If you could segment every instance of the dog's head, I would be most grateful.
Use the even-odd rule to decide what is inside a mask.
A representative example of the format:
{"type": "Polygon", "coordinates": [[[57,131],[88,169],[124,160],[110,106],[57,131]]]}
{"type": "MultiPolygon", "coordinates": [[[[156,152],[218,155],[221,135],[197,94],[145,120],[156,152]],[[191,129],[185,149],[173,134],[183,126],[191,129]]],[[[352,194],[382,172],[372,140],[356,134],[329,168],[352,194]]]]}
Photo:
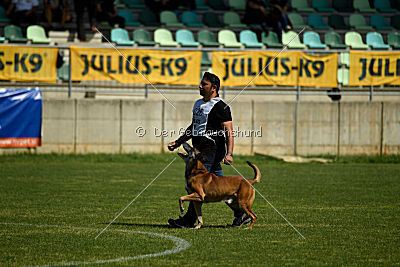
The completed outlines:
{"type": "Polygon", "coordinates": [[[191,173],[194,168],[198,168],[205,169],[204,165],[200,162],[204,160],[204,155],[201,154],[198,150],[193,148],[188,144],[184,141],[183,146],[183,147],[187,154],[186,154],[182,152],[178,152],[178,155],[185,161],[186,167],[185,174],[187,177],[189,173],[191,173]]]}

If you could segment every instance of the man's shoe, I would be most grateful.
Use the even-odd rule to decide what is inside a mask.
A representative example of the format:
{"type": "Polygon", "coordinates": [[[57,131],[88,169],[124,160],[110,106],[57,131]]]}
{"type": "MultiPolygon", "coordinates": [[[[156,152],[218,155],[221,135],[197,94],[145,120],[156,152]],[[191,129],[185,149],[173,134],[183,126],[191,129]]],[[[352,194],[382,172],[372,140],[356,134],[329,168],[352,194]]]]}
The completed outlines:
{"type": "Polygon", "coordinates": [[[236,227],[237,226],[241,226],[248,223],[252,220],[250,216],[248,215],[246,215],[242,220],[242,217],[236,218],[233,220],[232,226],[236,227]]]}
{"type": "Polygon", "coordinates": [[[179,216],[179,219],[173,220],[175,219],[169,219],[168,221],[169,225],[173,228],[194,228],[194,224],[191,224],[185,221],[185,219],[183,217],[179,216]]]}

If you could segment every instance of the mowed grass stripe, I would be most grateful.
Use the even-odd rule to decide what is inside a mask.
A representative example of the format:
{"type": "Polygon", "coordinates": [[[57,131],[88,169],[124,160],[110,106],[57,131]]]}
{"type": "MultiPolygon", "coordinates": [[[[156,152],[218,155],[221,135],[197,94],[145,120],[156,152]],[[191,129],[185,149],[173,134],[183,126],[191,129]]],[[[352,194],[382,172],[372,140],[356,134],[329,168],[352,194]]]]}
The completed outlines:
{"type": "MultiPolygon", "coordinates": [[[[205,204],[203,210],[205,227],[197,231],[186,229],[167,229],[167,219],[179,216],[178,197],[184,194],[184,161],[177,160],[132,204],[110,228],[153,232],[180,237],[193,244],[189,249],[173,255],[115,263],[109,265],[214,265],[303,265],[307,264],[332,265],[399,264],[400,229],[399,225],[400,165],[394,160],[362,158],[350,159],[329,164],[291,164],[260,156],[250,157],[235,157],[235,167],[248,178],[253,177],[253,173],[244,160],[250,160],[259,166],[263,176],[256,188],[306,236],[307,240],[302,240],[298,235],[261,197],[257,196],[252,209],[259,217],[253,230],[242,228],[225,228],[226,224],[231,223],[234,215],[224,203],[205,204]]],[[[39,224],[50,224],[96,228],[101,229],[167,165],[175,155],[167,154],[144,156],[134,155],[16,155],[0,157],[0,222],[39,224]]],[[[88,261],[158,252],[172,248],[172,242],[145,236],[107,231],[95,242],[95,232],[61,229],[43,229],[0,225],[0,265],[11,266],[32,265],[76,261],[88,261]]],[[[224,166],[224,174],[237,174],[230,166],[224,166]]]]}

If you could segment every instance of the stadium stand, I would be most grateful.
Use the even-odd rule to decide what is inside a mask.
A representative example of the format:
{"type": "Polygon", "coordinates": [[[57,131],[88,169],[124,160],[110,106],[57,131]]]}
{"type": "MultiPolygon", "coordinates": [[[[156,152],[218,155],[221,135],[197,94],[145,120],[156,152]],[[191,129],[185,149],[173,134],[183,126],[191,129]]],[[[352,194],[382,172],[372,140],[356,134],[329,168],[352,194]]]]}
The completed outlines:
{"type": "Polygon", "coordinates": [[[130,8],[138,9],[142,9],[146,7],[144,3],[140,0],[123,0],[124,4],[130,8]]]}
{"type": "Polygon", "coordinates": [[[189,30],[185,29],[181,29],[177,31],[176,30],[175,38],[178,43],[183,47],[197,47],[201,44],[200,43],[195,41],[193,33],[189,30]]]}
{"type": "Polygon", "coordinates": [[[135,29],[137,30],[133,31],[133,41],[139,45],[142,46],[152,46],[156,44],[155,42],[151,40],[151,38],[150,34],[147,30],[141,29],[135,29]]]}
{"type": "Polygon", "coordinates": [[[125,20],[125,25],[130,26],[139,26],[140,24],[140,22],[136,21],[134,16],[132,12],[130,10],[126,9],[122,9],[118,11],[118,16],[120,16],[124,18],[125,20]]]}
{"type": "Polygon", "coordinates": [[[299,37],[296,32],[292,31],[288,31],[288,32],[283,33],[282,38],[282,44],[287,46],[288,48],[295,49],[303,49],[307,47],[301,42],[299,37]]]}
{"type": "Polygon", "coordinates": [[[134,45],[136,43],[130,39],[128,31],[126,29],[116,28],[111,30],[111,41],[117,44],[117,45],[130,46],[134,45]]]}
{"type": "Polygon", "coordinates": [[[207,67],[211,66],[212,63],[208,56],[208,53],[206,51],[202,51],[202,55],[201,60],[202,65],[207,66],[207,67]]]}
{"type": "Polygon", "coordinates": [[[27,38],[34,44],[50,44],[51,40],[48,38],[47,37],[45,31],[43,27],[39,25],[29,25],[27,29],[27,38]]]}
{"type": "Polygon", "coordinates": [[[179,22],[177,17],[175,13],[171,11],[162,11],[160,14],[160,20],[161,24],[166,26],[167,27],[183,27],[184,25],[183,23],[179,22]]]}
{"type": "Polygon", "coordinates": [[[260,43],[257,39],[257,35],[253,32],[249,30],[244,30],[240,32],[240,42],[244,44],[246,48],[261,48],[263,47],[263,43],[260,43]]]}
{"type": "Polygon", "coordinates": [[[390,46],[384,43],[383,39],[381,34],[377,32],[368,32],[366,36],[366,41],[367,45],[376,50],[386,50],[390,48],[390,46]]]}
{"type": "Polygon", "coordinates": [[[154,41],[160,45],[162,47],[176,47],[180,44],[174,40],[172,34],[169,30],[165,29],[158,29],[154,31],[154,41]]]}
{"type": "Polygon", "coordinates": [[[312,0],[312,4],[311,6],[316,10],[320,12],[335,12],[335,9],[329,6],[329,4],[327,0],[312,0]]]}
{"type": "Polygon", "coordinates": [[[325,43],[329,48],[336,49],[345,49],[347,46],[343,43],[341,38],[339,34],[333,31],[325,33],[324,37],[325,43]]]}
{"type": "Polygon", "coordinates": [[[220,28],[224,27],[224,24],[222,24],[217,14],[213,12],[207,12],[203,14],[203,23],[209,27],[213,27],[220,28]]]}
{"type": "Polygon", "coordinates": [[[325,44],[324,44],[321,42],[319,34],[313,31],[308,31],[304,33],[303,37],[303,41],[305,45],[311,49],[324,49],[328,46],[325,44]]]}
{"type": "Polygon", "coordinates": [[[304,23],[303,17],[299,14],[295,13],[289,13],[288,16],[293,25],[293,29],[301,29],[305,28],[308,29],[311,27],[304,23]]]}
{"type": "Polygon", "coordinates": [[[375,0],[374,2],[374,6],[377,10],[381,12],[388,13],[397,12],[397,10],[391,7],[390,2],[389,0],[375,0]]]}
{"type": "Polygon", "coordinates": [[[184,11],[182,14],[181,21],[182,19],[182,23],[189,27],[204,27],[205,25],[199,21],[197,16],[196,13],[189,11],[184,11]]]}
{"type": "Polygon", "coordinates": [[[198,41],[205,47],[219,47],[220,44],[216,41],[214,34],[211,31],[207,30],[202,30],[198,32],[198,41]]]}
{"type": "Polygon", "coordinates": [[[308,25],[310,26],[314,29],[329,29],[331,28],[327,25],[325,23],[322,16],[316,13],[314,14],[310,14],[308,17],[308,25]]]}
{"type": "Polygon", "coordinates": [[[348,86],[349,82],[349,70],[350,69],[340,68],[339,67],[337,75],[338,79],[338,83],[343,85],[344,86],[348,86]]]}
{"type": "Polygon", "coordinates": [[[392,26],[397,29],[400,30],[400,15],[395,15],[391,17],[391,26],[392,26]]]}
{"type": "Polygon", "coordinates": [[[4,43],[6,39],[5,37],[1,36],[0,37],[0,43],[4,43]]]}
{"type": "Polygon", "coordinates": [[[393,28],[393,27],[388,25],[385,17],[379,14],[375,14],[370,17],[370,22],[371,26],[377,30],[392,30],[393,28]]]}
{"type": "Polygon", "coordinates": [[[236,28],[246,28],[247,26],[247,25],[242,23],[238,14],[232,11],[227,11],[229,12],[225,12],[223,16],[223,22],[227,27],[236,28]]]}
{"type": "Polygon", "coordinates": [[[139,22],[145,26],[159,26],[160,24],[155,14],[151,11],[147,9],[145,9],[141,11],[139,15],[139,22]]]}
{"type": "Polygon", "coordinates": [[[370,0],[354,0],[353,5],[354,9],[360,12],[365,13],[372,13],[376,12],[376,9],[372,8],[371,7],[369,1],[370,0]]]}
{"type": "Polygon", "coordinates": [[[339,12],[353,12],[354,10],[353,5],[352,7],[351,1],[345,0],[335,0],[331,2],[333,3],[332,4],[333,8],[339,12]]]}
{"type": "Polygon", "coordinates": [[[308,4],[307,0],[292,0],[291,3],[292,8],[300,12],[315,12],[314,8],[310,7],[308,4]]]}
{"type": "Polygon", "coordinates": [[[224,0],[211,0],[213,1],[208,1],[208,5],[212,8],[210,9],[219,10],[228,10],[228,8],[225,3],[224,0]]]}
{"type": "Polygon", "coordinates": [[[234,32],[230,30],[224,29],[225,30],[220,30],[218,33],[218,42],[227,48],[240,48],[242,47],[242,43],[238,42],[236,36],[234,32]]]}
{"type": "Polygon", "coordinates": [[[350,26],[345,23],[343,15],[333,14],[329,16],[328,21],[329,26],[333,28],[334,29],[341,29],[346,30],[350,28],[350,26]]]}
{"type": "Polygon", "coordinates": [[[396,32],[394,33],[392,33],[388,34],[388,44],[394,49],[400,49],[400,33],[396,32]]]}
{"type": "Polygon", "coordinates": [[[372,26],[371,26],[367,24],[364,16],[360,14],[351,14],[349,18],[349,22],[350,26],[354,28],[356,30],[373,30],[372,26]]]}
{"type": "Polygon", "coordinates": [[[345,37],[345,44],[351,48],[354,49],[359,49],[364,50],[368,49],[368,45],[363,42],[362,37],[359,32],[349,31],[351,32],[346,32],[345,37]]]}
{"type": "Polygon", "coordinates": [[[340,54],[339,59],[339,63],[342,67],[343,66],[349,67],[350,65],[350,53],[348,52],[343,52],[341,53],[340,54]]]}
{"type": "Polygon", "coordinates": [[[7,40],[11,43],[25,43],[29,40],[28,39],[24,37],[22,32],[21,28],[15,25],[6,25],[4,29],[4,35],[7,40]]]}
{"type": "Polygon", "coordinates": [[[264,32],[262,34],[262,42],[269,48],[282,48],[283,46],[281,42],[280,44],[277,34],[274,32],[270,31],[269,30],[268,35],[264,32]]]}
{"type": "Polygon", "coordinates": [[[9,22],[9,18],[7,17],[5,13],[5,9],[1,6],[0,7],[0,22],[9,22]]]}
{"type": "Polygon", "coordinates": [[[210,8],[209,6],[205,4],[204,0],[196,0],[196,9],[199,10],[209,10],[210,8]]]}
{"type": "Polygon", "coordinates": [[[240,11],[244,11],[246,7],[246,0],[229,0],[229,7],[234,10],[240,11]]]}

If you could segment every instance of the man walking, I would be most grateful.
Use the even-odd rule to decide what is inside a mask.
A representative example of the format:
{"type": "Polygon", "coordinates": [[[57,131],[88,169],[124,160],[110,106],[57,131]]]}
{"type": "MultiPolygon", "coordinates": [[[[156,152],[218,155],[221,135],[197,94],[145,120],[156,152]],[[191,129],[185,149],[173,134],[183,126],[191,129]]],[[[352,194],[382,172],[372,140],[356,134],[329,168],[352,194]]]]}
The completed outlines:
{"type": "MultiPolygon", "coordinates": [[[[223,176],[221,165],[221,161],[228,165],[233,163],[233,148],[234,144],[232,120],[231,112],[229,106],[219,97],[220,79],[215,75],[209,72],[205,72],[199,86],[200,94],[203,98],[196,101],[193,108],[193,114],[192,123],[187,129],[183,135],[175,141],[168,144],[168,149],[172,151],[191,138],[193,146],[199,150],[205,157],[202,163],[208,171],[219,176],[223,176]],[[225,148],[225,144],[227,148],[227,154],[225,148]]],[[[192,201],[190,203],[187,213],[181,218],[174,220],[169,218],[168,222],[172,227],[181,228],[193,228],[197,218],[192,201]]],[[[240,226],[251,221],[250,216],[246,215],[239,209],[234,208],[228,204],[234,212],[235,217],[232,226],[240,226]]]]}

